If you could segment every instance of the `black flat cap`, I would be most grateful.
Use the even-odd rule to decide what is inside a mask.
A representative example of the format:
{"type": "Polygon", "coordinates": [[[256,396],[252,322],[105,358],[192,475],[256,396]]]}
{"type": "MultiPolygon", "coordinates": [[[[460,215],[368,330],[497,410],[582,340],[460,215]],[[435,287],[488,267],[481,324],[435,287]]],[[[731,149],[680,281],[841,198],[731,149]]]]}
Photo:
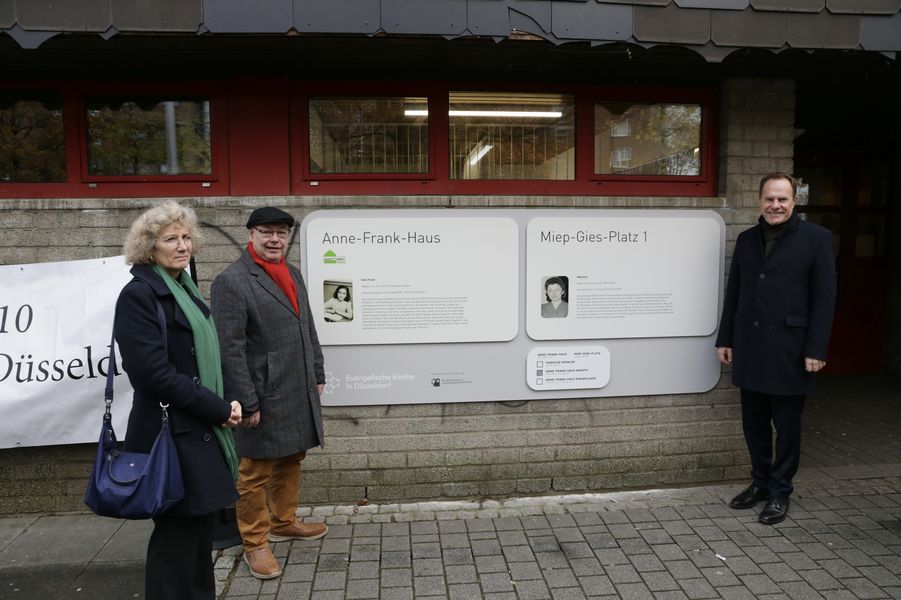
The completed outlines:
{"type": "Polygon", "coordinates": [[[247,228],[251,228],[255,226],[267,224],[284,224],[292,228],[296,220],[290,214],[278,208],[272,207],[262,207],[254,210],[251,214],[247,222],[247,228]]]}

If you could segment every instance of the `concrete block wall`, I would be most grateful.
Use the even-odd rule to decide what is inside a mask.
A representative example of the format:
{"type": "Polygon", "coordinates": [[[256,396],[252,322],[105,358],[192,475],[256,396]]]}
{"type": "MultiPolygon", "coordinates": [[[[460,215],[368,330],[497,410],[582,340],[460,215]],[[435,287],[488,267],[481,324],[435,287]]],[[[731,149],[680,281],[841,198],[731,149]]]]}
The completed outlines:
{"type": "MultiPolygon", "coordinates": [[[[726,375],[713,390],[705,393],[655,396],[361,407],[331,407],[324,409],[326,448],[311,451],[303,464],[302,504],[343,504],[366,500],[378,502],[499,497],[669,486],[746,479],[748,470],[736,394],[726,375]]],[[[756,220],[757,181],[763,173],[778,169],[791,170],[794,92],[792,82],[742,79],[726,81],[722,89],[719,144],[721,195],[715,198],[585,197],[234,197],[179,200],[195,207],[200,218],[204,245],[197,259],[202,291],[208,295],[210,281],[246,246],[245,218],[253,207],[270,204],[284,207],[300,219],[313,210],[324,208],[534,207],[701,208],[718,209],[727,223],[727,255],[738,232],[756,220]]],[[[129,225],[137,214],[160,199],[0,200],[0,218],[7,234],[0,238],[0,265],[94,258],[118,254],[129,225]]],[[[82,496],[95,445],[0,449],[0,515],[83,510],[82,496]]],[[[103,406],[98,397],[98,423],[103,406]]]]}

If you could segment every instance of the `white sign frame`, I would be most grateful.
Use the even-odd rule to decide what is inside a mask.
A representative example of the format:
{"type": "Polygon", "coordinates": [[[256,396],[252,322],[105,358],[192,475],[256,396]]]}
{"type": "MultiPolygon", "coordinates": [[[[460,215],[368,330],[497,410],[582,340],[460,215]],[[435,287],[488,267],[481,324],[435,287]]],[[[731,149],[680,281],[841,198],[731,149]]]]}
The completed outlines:
{"type": "MultiPolygon", "coordinates": [[[[372,210],[338,209],[311,212],[301,223],[301,266],[314,305],[327,280],[341,279],[356,285],[362,277],[349,268],[336,277],[325,276],[320,268],[311,269],[312,261],[324,261],[326,251],[340,257],[341,249],[323,245],[317,227],[310,237],[310,225],[321,219],[328,219],[332,231],[341,231],[341,220],[347,220],[348,235],[361,222],[387,227],[398,220],[414,219],[425,228],[446,219],[512,219],[519,228],[517,255],[519,264],[518,331],[513,339],[485,341],[459,339],[387,344],[355,343],[350,338],[333,344],[326,327],[342,327],[319,318],[323,313],[314,312],[326,360],[327,382],[323,405],[373,405],[622,396],[707,392],[719,382],[720,368],[713,345],[723,286],[725,225],[718,213],[710,210],[526,209],[394,209],[372,210]],[[697,234],[699,221],[703,239],[692,241],[692,255],[703,258],[690,275],[698,284],[704,310],[700,318],[693,312],[691,328],[644,331],[639,336],[620,331],[615,338],[586,337],[570,332],[552,339],[530,337],[529,319],[540,319],[540,304],[536,290],[541,287],[547,268],[531,269],[527,242],[529,224],[539,219],[591,223],[604,218],[621,225],[627,221],[650,231],[671,231],[673,236],[697,234]],[[534,377],[528,355],[536,348],[555,348],[562,352],[578,352],[592,348],[609,357],[609,377],[597,376],[592,387],[582,388],[533,389],[528,383],[534,377]]],[[[661,243],[654,246],[654,252],[678,253],[679,249],[661,243]]],[[[644,253],[642,260],[654,259],[654,253],[644,253]]],[[[465,270],[447,276],[465,276],[465,270]]]]}

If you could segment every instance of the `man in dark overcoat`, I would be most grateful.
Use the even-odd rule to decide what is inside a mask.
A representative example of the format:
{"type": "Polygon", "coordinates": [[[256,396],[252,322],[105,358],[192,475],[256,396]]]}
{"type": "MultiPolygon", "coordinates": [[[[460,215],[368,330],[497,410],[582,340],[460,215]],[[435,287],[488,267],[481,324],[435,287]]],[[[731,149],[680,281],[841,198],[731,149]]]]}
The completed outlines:
{"type": "Polygon", "coordinates": [[[309,306],[307,291],[299,270],[286,262],[286,252],[294,217],[278,208],[264,207],[253,211],[247,223],[249,242],[241,256],[214,280],[211,290],[211,306],[220,341],[223,369],[226,379],[225,398],[241,402],[244,416],[236,434],[237,453],[240,458],[236,514],[244,548],[244,557],[253,575],[261,580],[279,577],[281,569],[268,543],[296,539],[320,539],[327,531],[326,524],[299,522],[296,517],[300,479],[300,464],[307,450],[323,443],[320,397],[325,381],[323,357],[309,306]]]}
{"type": "Polygon", "coordinates": [[[774,524],[784,520],[788,512],[793,478],[800,464],[801,416],[806,396],[812,391],[813,375],[825,366],[836,296],[836,279],[831,231],[801,219],[794,212],[798,182],[788,174],[774,173],[762,178],[759,190],[761,215],[757,225],[739,234],[734,250],[716,344],[720,362],[732,365],[733,383],[741,389],[742,426],[751,461],[752,484],[730,501],[730,506],[739,509],[751,508],[763,499],[768,501],[758,518],[763,524],[774,524]],[[773,448],[773,429],[776,434],[775,454],[773,448]]]}

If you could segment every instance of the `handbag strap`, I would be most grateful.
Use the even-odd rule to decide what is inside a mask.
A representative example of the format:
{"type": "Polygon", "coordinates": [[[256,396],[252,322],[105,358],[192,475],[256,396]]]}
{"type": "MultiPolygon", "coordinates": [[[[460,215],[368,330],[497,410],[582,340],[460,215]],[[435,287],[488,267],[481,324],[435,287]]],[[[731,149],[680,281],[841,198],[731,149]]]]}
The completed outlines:
{"type": "MultiPolygon", "coordinates": [[[[114,393],[113,389],[116,366],[115,337],[114,330],[111,334],[110,350],[107,377],[105,392],[105,411],[104,418],[107,419],[111,418],[111,405],[113,401],[114,393]]],[[[158,321],[161,325],[163,346],[167,348],[167,321],[161,304],[154,293],[152,296],[156,307],[158,321]]],[[[163,409],[164,421],[167,421],[167,410],[168,404],[164,405],[160,403],[163,409]]],[[[145,284],[153,290],[149,283],[139,279],[134,280],[145,284]]]]}

